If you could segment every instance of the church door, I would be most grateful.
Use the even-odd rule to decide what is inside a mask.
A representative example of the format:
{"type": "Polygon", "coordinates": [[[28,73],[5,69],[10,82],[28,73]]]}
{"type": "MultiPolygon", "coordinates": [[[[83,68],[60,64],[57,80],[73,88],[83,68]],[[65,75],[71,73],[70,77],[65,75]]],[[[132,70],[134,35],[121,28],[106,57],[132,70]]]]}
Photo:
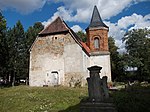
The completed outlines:
{"type": "Polygon", "coordinates": [[[59,75],[57,71],[53,71],[51,72],[50,81],[51,85],[58,85],[59,77],[59,75]]]}
{"type": "Polygon", "coordinates": [[[58,84],[59,80],[59,75],[57,71],[53,71],[48,73],[47,74],[47,78],[46,79],[47,85],[54,86],[54,85],[58,85],[59,83],[58,84]]]}

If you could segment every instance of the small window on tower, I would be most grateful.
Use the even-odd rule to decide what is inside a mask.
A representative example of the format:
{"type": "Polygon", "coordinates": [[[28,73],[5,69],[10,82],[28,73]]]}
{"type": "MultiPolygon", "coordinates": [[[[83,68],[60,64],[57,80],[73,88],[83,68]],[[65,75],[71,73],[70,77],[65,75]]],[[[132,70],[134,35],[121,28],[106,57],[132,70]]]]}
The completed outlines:
{"type": "Polygon", "coordinates": [[[94,38],[94,45],[95,49],[99,49],[100,47],[100,42],[98,37],[94,38]]]}

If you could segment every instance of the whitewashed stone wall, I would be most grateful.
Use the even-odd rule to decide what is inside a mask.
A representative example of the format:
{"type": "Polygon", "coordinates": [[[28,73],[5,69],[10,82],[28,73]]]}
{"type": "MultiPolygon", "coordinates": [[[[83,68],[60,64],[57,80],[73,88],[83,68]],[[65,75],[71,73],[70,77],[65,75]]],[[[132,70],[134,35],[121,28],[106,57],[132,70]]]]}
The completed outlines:
{"type": "Polygon", "coordinates": [[[87,75],[88,74],[86,68],[87,70],[88,57],[82,49],[82,47],[75,43],[74,44],[70,44],[65,46],[64,55],[65,59],[64,57],[65,61],[64,59],[65,67],[65,84],[67,87],[70,81],[72,77],[75,81],[80,80],[82,84],[81,85],[83,86],[85,84],[87,75]]]}
{"type": "Polygon", "coordinates": [[[43,37],[38,37],[32,47],[30,54],[30,64],[29,81],[29,85],[32,86],[33,86],[54,85],[51,83],[52,81],[50,76],[52,72],[57,72],[58,74],[57,78],[58,84],[63,84],[64,82],[64,55],[63,57],[64,49],[64,43],[68,43],[68,40],[63,38],[67,36],[65,35],[59,34],[61,35],[55,35],[43,37]]]}
{"type": "Polygon", "coordinates": [[[82,80],[82,82],[85,82],[85,77],[87,74],[87,70],[86,69],[88,64],[87,63],[88,57],[83,51],[81,46],[79,46],[71,36],[69,33],[64,35],[63,34],[55,35],[50,36],[42,37],[37,38],[35,42],[32,47],[30,54],[30,66],[29,81],[29,85],[32,86],[41,86],[46,85],[53,86],[53,84],[51,82],[52,78],[50,76],[52,72],[57,72],[58,74],[58,84],[62,85],[69,86],[69,83],[72,77],[76,80],[82,80]]]}
{"type": "Polygon", "coordinates": [[[59,85],[69,86],[69,84],[72,77],[75,81],[80,80],[82,87],[86,83],[87,83],[86,79],[89,75],[87,68],[95,65],[103,67],[101,73],[101,77],[104,76],[108,76],[108,81],[111,81],[110,60],[110,56],[108,55],[90,56],[90,57],[85,53],[80,45],[76,43],[69,33],[68,34],[64,34],[54,35],[43,37],[38,37],[34,43],[31,49],[30,54],[30,62],[29,81],[29,85],[32,86],[41,86],[46,85],[53,86],[54,84],[53,80],[56,78],[59,85]],[[52,73],[54,73],[54,75],[58,75],[56,77],[52,77],[52,73]]]}
{"type": "Polygon", "coordinates": [[[101,79],[103,76],[107,76],[108,78],[108,82],[112,81],[111,80],[111,74],[110,59],[110,55],[108,54],[104,54],[106,55],[91,56],[90,57],[90,61],[89,68],[91,66],[95,66],[95,65],[103,67],[102,68],[100,75],[101,79]]]}

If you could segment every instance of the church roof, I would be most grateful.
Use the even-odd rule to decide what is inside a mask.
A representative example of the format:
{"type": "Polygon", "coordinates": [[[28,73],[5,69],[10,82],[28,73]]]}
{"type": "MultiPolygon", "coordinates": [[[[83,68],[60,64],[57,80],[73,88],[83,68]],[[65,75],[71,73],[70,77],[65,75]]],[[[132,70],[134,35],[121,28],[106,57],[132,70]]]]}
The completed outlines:
{"type": "Polygon", "coordinates": [[[77,36],[77,34],[70,28],[69,27],[65,22],[66,21],[64,21],[59,17],[57,18],[45,28],[39,33],[39,36],[43,37],[44,35],[59,34],[57,33],[69,32],[72,36],[74,40],[75,40],[77,44],[79,44],[86,53],[88,53],[89,56],[90,50],[86,44],[82,42],[81,38],[77,36]]]}
{"type": "Polygon", "coordinates": [[[108,28],[109,27],[105,25],[102,20],[98,10],[96,6],[95,5],[93,12],[90,24],[88,28],[102,27],[104,27],[108,28]]]}
{"type": "Polygon", "coordinates": [[[38,34],[41,35],[54,33],[57,33],[62,32],[69,31],[65,24],[63,22],[60,17],[57,17],[56,19],[45,28],[43,29],[45,30],[43,30],[38,34]]]}

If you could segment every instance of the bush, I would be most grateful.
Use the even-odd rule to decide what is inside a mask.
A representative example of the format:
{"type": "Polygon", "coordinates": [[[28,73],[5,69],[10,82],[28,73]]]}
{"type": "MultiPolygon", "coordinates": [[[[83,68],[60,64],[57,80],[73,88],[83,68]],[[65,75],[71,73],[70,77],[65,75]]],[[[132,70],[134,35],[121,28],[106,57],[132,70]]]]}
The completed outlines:
{"type": "Polygon", "coordinates": [[[115,103],[117,108],[118,112],[150,112],[150,106],[149,108],[150,102],[150,90],[149,92],[150,87],[144,88],[140,87],[136,87],[135,89],[134,87],[132,91],[126,91],[124,90],[116,92],[113,94],[114,100],[115,103]],[[137,89],[138,88],[140,89],[137,89]]]}

